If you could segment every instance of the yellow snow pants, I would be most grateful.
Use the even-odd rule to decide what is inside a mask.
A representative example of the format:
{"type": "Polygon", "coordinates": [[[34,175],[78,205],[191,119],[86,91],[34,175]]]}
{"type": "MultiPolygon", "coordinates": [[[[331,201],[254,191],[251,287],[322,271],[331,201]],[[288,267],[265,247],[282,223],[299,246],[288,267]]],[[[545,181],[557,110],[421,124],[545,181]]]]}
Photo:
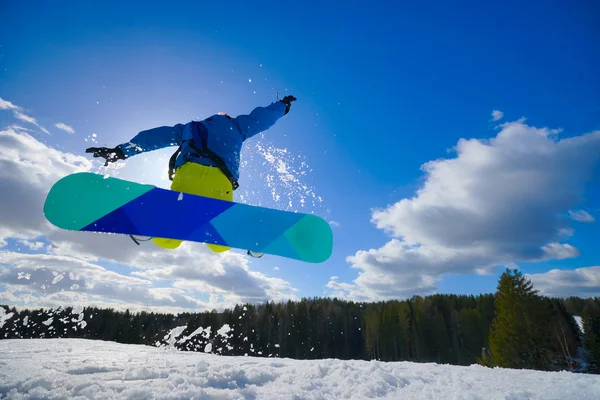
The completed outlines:
{"type": "MultiPolygon", "coordinates": [[[[195,163],[187,162],[176,170],[170,189],[174,191],[229,201],[233,201],[233,191],[232,184],[219,168],[215,167],[207,166],[195,163]]],[[[181,240],[162,238],[152,238],[152,241],[158,246],[163,248],[174,249],[178,247],[182,242],[181,240]]],[[[230,247],[212,244],[206,244],[212,251],[218,253],[226,251],[230,249],[230,247]]],[[[187,215],[181,215],[181,219],[186,219],[187,215]]]]}

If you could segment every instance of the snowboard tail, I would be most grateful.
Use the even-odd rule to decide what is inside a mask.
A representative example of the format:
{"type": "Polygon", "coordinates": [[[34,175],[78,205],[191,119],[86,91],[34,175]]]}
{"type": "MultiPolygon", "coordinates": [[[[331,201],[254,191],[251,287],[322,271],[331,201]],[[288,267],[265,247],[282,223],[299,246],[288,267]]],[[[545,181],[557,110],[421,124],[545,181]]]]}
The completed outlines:
{"type": "Polygon", "coordinates": [[[71,230],[157,237],[214,244],[280,256],[303,261],[317,263],[325,261],[332,255],[333,237],[330,225],[318,216],[272,209],[199,196],[170,190],[87,172],[70,174],[56,182],[49,192],[44,205],[44,214],[51,223],[62,229],[71,230]]]}

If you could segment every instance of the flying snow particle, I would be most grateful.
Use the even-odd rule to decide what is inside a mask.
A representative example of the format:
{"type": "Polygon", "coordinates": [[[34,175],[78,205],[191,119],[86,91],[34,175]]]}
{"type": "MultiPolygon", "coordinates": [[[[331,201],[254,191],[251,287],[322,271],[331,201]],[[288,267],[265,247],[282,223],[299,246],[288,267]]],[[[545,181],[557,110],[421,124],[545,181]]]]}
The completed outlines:
{"type": "Polygon", "coordinates": [[[183,325],[172,329],[165,335],[163,339],[167,342],[167,346],[172,348],[175,344],[177,338],[187,329],[187,325],[183,325]]]}
{"type": "Polygon", "coordinates": [[[226,338],[229,336],[227,335],[231,330],[232,332],[232,328],[228,325],[230,324],[224,324],[217,332],[218,335],[226,338]]]}
{"type": "Polygon", "coordinates": [[[18,275],[18,279],[24,279],[29,280],[31,277],[32,276],[28,273],[19,272],[18,275]]]}
{"type": "Polygon", "coordinates": [[[205,331],[209,334],[210,330],[210,327],[205,329],[203,327],[199,327],[193,332],[190,335],[182,337],[179,341],[177,341],[178,344],[182,344],[188,341],[197,335],[201,335],[207,337],[205,331]]]}
{"type": "MultiPolygon", "coordinates": [[[[82,315],[83,311],[84,311],[84,307],[81,305],[76,305],[72,310],[72,314],[77,314],[82,315]]],[[[81,318],[83,318],[82,316],[81,318]]]]}
{"type": "Polygon", "coordinates": [[[11,318],[13,317],[14,313],[6,313],[5,309],[2,307],[0,307],[0,328],[2,328],[5,323],[11,318]]]}

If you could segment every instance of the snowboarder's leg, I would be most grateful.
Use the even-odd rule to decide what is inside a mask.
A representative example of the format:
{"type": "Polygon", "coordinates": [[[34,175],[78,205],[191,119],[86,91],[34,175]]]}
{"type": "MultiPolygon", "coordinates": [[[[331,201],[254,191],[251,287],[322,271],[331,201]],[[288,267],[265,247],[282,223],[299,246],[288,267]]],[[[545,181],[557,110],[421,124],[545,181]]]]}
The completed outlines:
{"type": "MultiPolygon", "coordinates": [[[[233,201],[233,193],[231,181],[217,168],[188,162],[176,170],[170,190],[229,201],[233,201]]],[[[172,249],[177,248],[182,242],[181,240],[162,238],[153,238],[152,241],[160,247],[172,249]]],[[[212,251],[217,253],[227,251],[231,247],[211,244],[206,244],[212,251]]]]}

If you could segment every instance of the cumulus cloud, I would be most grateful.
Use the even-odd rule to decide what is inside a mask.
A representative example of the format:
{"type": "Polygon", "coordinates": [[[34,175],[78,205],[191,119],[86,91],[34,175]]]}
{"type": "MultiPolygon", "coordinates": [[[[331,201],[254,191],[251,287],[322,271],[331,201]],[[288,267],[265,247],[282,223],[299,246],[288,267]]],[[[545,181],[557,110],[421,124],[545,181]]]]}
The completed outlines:
{"type": "Polygon", "coordinates": [[[590,223],[595,221],[594,217],[592,216],[587,212],[583,210],[578,210],[580,211],[569,211],[569,216],[574,220],[579,222],[590,223]]]}
{"type": "Polygon", "coordinates": [[[66,131],[67,133],[74,134],[75,132],[73,128],[63,123],[59,123],[55,124],[56,129],[57,128],[66,131]]]}
{"type": "Polygon", "coordinates": [[[49,134],[49,132],[42,126],[38,123],[36,119],[24,113],[24,109],[14,104],[9,101],[0,98],[0,110],[9,110],[13,112],[14,117],[20,120],[25,122],[30,123],[36,126],[45,133],[49,134]]]}
{"type": "Polygon", "coordinates": [[[11,266],[11,268],[4,268],[0,275],[0,281],[5,284],[35,286],[49,292],[65,291],[74,283],[78,284],[81,290],[94,290],[98,284],[103,285],[109,283],[128,286],[150,284],[150,281],[135,277],[123,275],[106,269],[100,266],[72,257],[47,254],[28,254],[5,251],[0,251],[0,263],[5,266],[11,266]],[[25,275],[29,276],[28,280],[21,278],[25,275]]]}
{"type": "Polygon", "coordinates": [[[492,115],[492,119],[493,121],[497,121],[503,118],[504,114],[503,112],[498,110],[494,110],[491,115],[492,115]]]}
{"type": "Polygon", "coordinates": [[[296,299],[295,290],[289,282],[264,275],[251,270],[248,257],[237,252],[214,253],[201,243],[185,242],[175,251],[155,247],[151,242],[137,246],[127,237],[120,235],[107,235],[87,233],[58,231],[49,235],[56,247],[51,250],[54,255],[71,255],[90,262],[104,260],[128,266],[134,269],[133,275],[156,282],[160,281],[173,287],[186,290],[195,295],[205,295],[212,296],[213,300],[209,308],[217,308],[230,307],[241,302],[261,302],[267,300],[278,300],[296,299]]]}
{"type": "Polygon", "coordinates": [[[570,296],[589,297],[600,296],[600,266],[595,266],[570,270],[563,270],[555,269],[544,273],[534,274],[527,274],[526,277],[532,281],[535,289],[539,290],[541,294],[554,297],[566,297],[570,296]]]}
{"type": "Polygon", "coordinates": [[[242,302],[261,302],[267,300],[279,301],[294,297],[295,289],[288,282],[251,271],[245,258],[241,254],[232,253],[225,257],[215,254],[215,258],[231,258],[228,262],[216,262],[211,269],[200,263],[190,264],[188,260],[165,266],[161,263],[159,255],[151,251],[143,253],[137,262],[144,264],[145,270],[136,270],[140,265],[122,265],[121,269],[135,271],[128,273],[118,273],[95,263],[75,257],[55,254],[31,254],[3,251],[0,255],[0,282],[6,289],[0,293],[0,300],[10,300],[15,304],[29,307],[68,305],[75,297],[78,303],[93,306],[108,306],[120,309],[141,309],[167,312],[198,311],[231,307],[242,302]],[[198,299],[207,295],[211,300],[204,301],[198,299]],[[151,263],[145,263],[143,259],[156,259],[151,263]],[[242,265],[233,262],[237,257],[242,265]]]}
{"type": "Polygon", "coordinates": [[[183,308],[194,308],[200,306],[200,302],[191,302],[183,296],[166,296],[155,292],[155,288],[150,287],[151,282],[143,279],[118,273],[99,266],[73,257],[42,254],[27,254],[3,251],[0,255],[0,281],[8,290],[1,296],[6,299],[12,299],[20,305],[27,301],[42,306],[60,306],[62,301],[76,298],[84,304],[92,305],[98,300],[108,303],[109,298],[111,303],[124,307],[145,305],[149,307],[159,308],[165,306],[183,308]],[[30,295],[20,299],[21,295],[30,295]]]}
{"type": "Polygon", "coordinates": [[[27,133],[10,128],[0,131],[0,190],[3,194],[0,209],[0,242],[8,237],[21,238],[35,238],[53,229],[43,215],[43,204],[47,193],[54,182],[68,174],[89,169],[92,164],[86,158],[64,153],[46,146],[27,133]]]}
{"type": "Polygon", "coordinates": [[[425,182],[413,198],[405,198],[383,209],[373,210],[372,223],[392,236],[392,240],[379,249],[362,250],[347,258],[352,267],[359,270],[359,275],[350,286],[331,279],[328,288],[347,297],[375,299],[405,297],[411,294],[430,294],[437,290],[436,281],[444,274],[486,273],[501,265],[519,262],[569,258],[579,256],[579,250],[563,241],[573,233],[568,218],[564,217],[569,209],[583,201],[586,183],[592,179],[594,170],[600,164],[600,131],[559,140],[555,137],[558,131],[530,126],[521,121],[502,124],[497,136],[489,140],[460,139],[456,147],[456,158],[433,160],[421,166],[426,175],[425,182]]]}
{"type": "Polygon", "coordinates": [[[203,245],[200,255],[197,245],[186,243],[177,254],[171,251],[144,253],[139,253],[129,264],[144,269],[133,274],[154,281],[173,281],[173,287],[202,292],[220,298],[222,302],[230,306],[239,303],[250,303],[261,302],[269,299],[276,301],[291,299],[297,299],[296,290],[289,282],[278,278],[272,278],[250,269],[248,258],[242,254],[231,252],[219,254],[213,253],[203,245]]]}

